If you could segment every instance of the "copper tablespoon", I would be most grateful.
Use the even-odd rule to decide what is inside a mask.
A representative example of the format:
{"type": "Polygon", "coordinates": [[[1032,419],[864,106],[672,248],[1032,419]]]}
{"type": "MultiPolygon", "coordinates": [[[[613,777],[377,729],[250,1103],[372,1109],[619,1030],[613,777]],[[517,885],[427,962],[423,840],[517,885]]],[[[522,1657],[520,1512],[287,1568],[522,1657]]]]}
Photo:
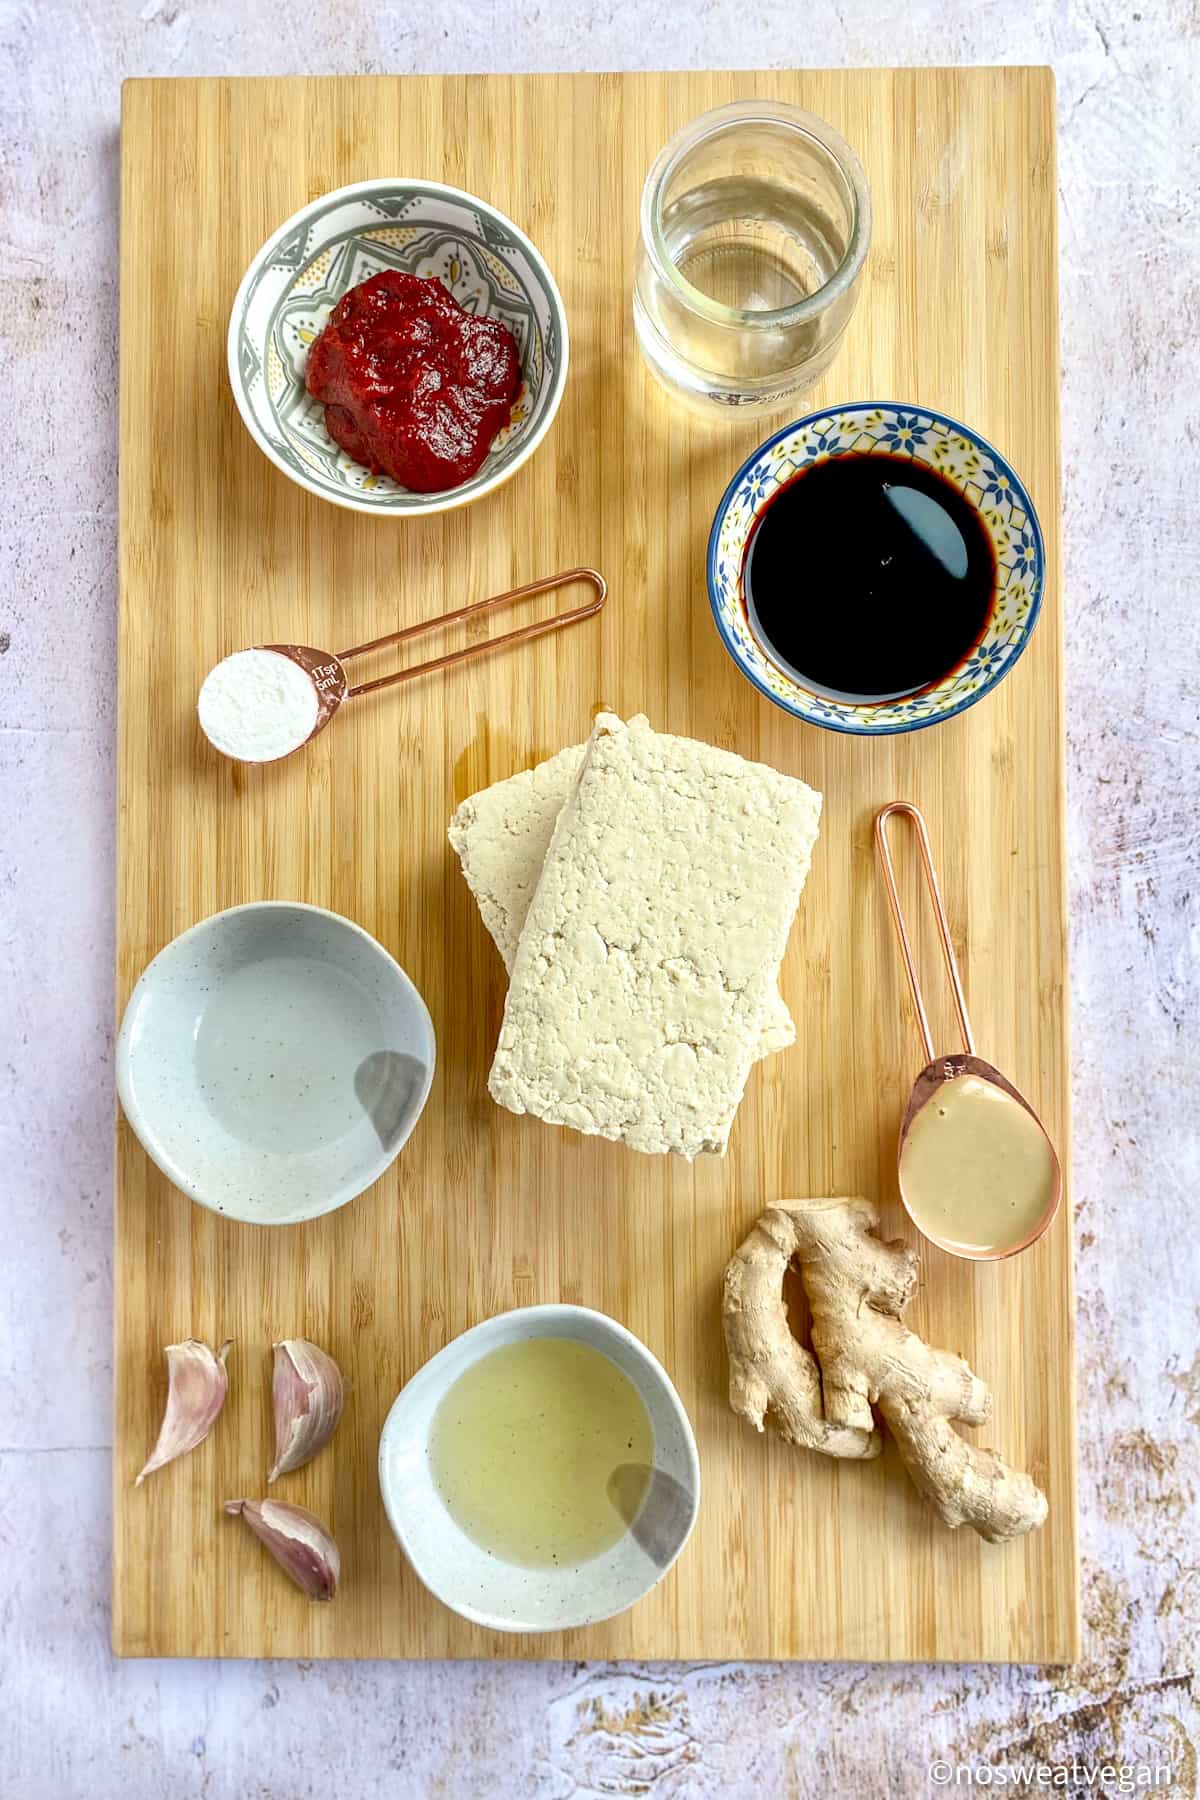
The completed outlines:
{"type": "Polygon", "coordinates": [[[875,821],[875,836],[892,913],[928,1062],[915,1080],[900,1127],[898,1150],[901,1201],[917,1229],[946,1251],[969,1260],[994,1261],[1018,1253],[1043,1236],[1058,1211],[1063,1187],[1061,1164],[1050,1137],[1033,1107],[1012,1083],[991,1064],[977,1056],[962,985],[932,855],[927,827],[921,812],[909,803],[895,802],[881,809],[875,821]],[[945,1084],[970,1075],[1016,1101],[1041,1132],[1051,1159],[1051,1178],[1046,1205],[1031,1229],[1014,1244],[995,1247],[976,1247],[935,1236],[917,1214],[904,1180],[904,1149],[916,1118],[945,1084]],[[939,1057],[936,1052],[897,886],[886,826],[892,815],[905,815],[913,824],[965,1051],[939,1057]]]}
{"type": "Polygon", "coordinates": [[[316,721],[304,744],[312,741],[327,725],[345,701],[397,683],[569,626],[599,612],[606,599],[606,582],[597,570],[582,567],[568,570],[388,634],[336,654],[298,644],[271,644],[258,647],[286,656],[307,673],[317,693],[318,709],[316,721]],[[344,666],[349,660],[457,623],[477,615],[577,582],[588,582],[597,590],[592,601],[545,619],[399,671],[351,687],[344,666]]]}

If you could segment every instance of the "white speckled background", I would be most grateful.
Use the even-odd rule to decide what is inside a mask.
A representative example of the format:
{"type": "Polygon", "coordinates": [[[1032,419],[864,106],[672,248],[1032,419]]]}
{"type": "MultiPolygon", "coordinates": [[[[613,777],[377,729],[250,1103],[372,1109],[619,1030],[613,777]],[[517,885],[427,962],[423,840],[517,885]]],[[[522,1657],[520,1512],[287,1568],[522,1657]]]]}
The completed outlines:
{"type": "MultiPolygon", "coordinates": [[[[1174,1794],[1197,1796],[1200,1708],[1193,1686],[1200,1647],[1200,1028],[1200,853],[1195,813],[1200,794],[1200,490],[1200,13],[1195,0],[989,0],[818,0],[756,8],[737,0],[662,0],[658,7],[492,0],[277,0],[0,0],[0,383],[9,422],[0,539],[0,1173],[4,1243],[0,1320],[0,1794],[15,1799],[371,1800],[375,1796],[903,1796],[928,1794],[936,1756],[987,1772],[1003,1764],[1171,1764],[1174,1794]],[[1082,1526],[1086,1655],[1070,1672],[971,1667],[423,1665],[114,1663],[108,1651],[118,84],[127,75],[965,62],[1052,62],[1058,72],[1082,1526]]],[[[1087,1792],[1083,1772],[1059,1778],[1055,1791],[1087,1792]]]]}

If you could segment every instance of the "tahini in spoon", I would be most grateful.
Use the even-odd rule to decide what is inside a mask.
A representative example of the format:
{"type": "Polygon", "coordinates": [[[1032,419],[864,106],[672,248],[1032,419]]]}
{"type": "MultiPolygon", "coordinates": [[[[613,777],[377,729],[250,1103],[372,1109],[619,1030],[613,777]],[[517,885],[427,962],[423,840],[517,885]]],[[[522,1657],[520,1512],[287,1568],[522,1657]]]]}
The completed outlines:
{"type": "Polygon", "coordinates": [[[947,1252],[971,1260],[992,1261],[1014,1254],[1036,1241],[1051,1224],[1062,1198],[1062,1170],[1056,1151],[1036,1112],[1015,1086],[991,1064],[978,1057],[924,819],[917,807],[900,801],[884,807],[877,816],[874,834],[927,1059],[915,1082],[901,1123],[898,1154],[900,1195],[906,1210],[921,1233],[947,1252]],[[913,823],[964,1046],[964,1052],[937,1056],[896,883],[886,823],[893,815],[903,815],[913,823]]]}
{"type": "Polygon", "coordinates": [[[216,665],[201,688],[198,710],[202,728],[216,748],[236,760],[252,762],[274,761],[303,747],[322,731],[345,702],[387,686],[569,626],[598,613],[606,601],[606,583],[597,570],[582,567],[565,571],[336,653],[290,642],[256,646],[253,652],[236,652],[216,665]],[[593,585],[596,597],[580,606],[408,668],[351,687],[344,665],[350,660],[578,581],[593,585]],[[277,692],[283,717],[278,732],[266,728],[253,715],[253,708],[277,692]],[[293,676],[278,684],[272,681],[270,664],[275,655],[304,672],[312,692],[293,676]],[[246,683],[244,702],[238,693],[239,665],[243,665],[246,683]],[[289,733],[287,719],[299,719],[298,727],[289,733]]]}

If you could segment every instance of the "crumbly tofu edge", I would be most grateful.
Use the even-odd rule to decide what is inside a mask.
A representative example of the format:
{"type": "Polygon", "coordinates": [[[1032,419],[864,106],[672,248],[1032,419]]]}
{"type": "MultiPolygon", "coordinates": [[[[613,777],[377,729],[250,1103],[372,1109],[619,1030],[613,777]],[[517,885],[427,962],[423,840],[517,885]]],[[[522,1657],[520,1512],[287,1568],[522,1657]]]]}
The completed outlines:
{"type": "Polygon", "coordinates": [[[520,936],[553,832],[545,829],[546,816],[552,811],[555,822],[580,775],[587,744],[570,746],[531,768],[494,784],[461,801],[450,822],[448,836],[485,925],[511,975],[520,936]],[[531,820],[536,822],[536,835],[531,829],[531,820]]]}

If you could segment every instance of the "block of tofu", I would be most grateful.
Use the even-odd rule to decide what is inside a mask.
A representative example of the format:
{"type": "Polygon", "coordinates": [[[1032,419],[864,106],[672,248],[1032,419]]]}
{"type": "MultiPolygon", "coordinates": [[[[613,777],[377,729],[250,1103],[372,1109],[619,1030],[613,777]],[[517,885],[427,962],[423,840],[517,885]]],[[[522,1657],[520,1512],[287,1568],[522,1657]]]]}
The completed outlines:
{"type": "MultiPolygon", "coordinates": [[[[463,800],[452,818],[448,834],[485,925],[511,974],[526,915],[539,879],[559,815],[578,779],[588,745],[570,746],[533,768],[501,781],[463,800]]],[[[758,1057],[785,1049],[795,1041],[795,1023],[777,987],[771,993],[759,1031],[758,1057]]]]}
{"type": "Polygon", "coordinates": [[[656,733],[640,718],[627,725],[604,713],[597,720],[577,780],[560,812],[520,937],[489,1084],[494,1099],[511,1110],[623,1142],[647,1153],[722,1153],[752,1064],[817,835],[821,797],[802,782],[704,743],[656,733]]]}

